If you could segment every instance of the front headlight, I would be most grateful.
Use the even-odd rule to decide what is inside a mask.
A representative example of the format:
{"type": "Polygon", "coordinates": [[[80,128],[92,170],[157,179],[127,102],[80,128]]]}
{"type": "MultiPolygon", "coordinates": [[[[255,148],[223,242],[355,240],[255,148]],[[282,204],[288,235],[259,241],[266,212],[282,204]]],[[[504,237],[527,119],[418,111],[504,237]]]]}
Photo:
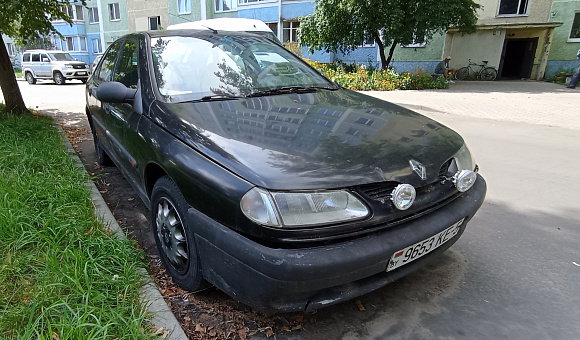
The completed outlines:
{"type": "Polygon", "coordinates": [[[462,170],[474,170],[476,165],[474,160],[466,144],[463,144],[463,145],[456,153],[453,157],[455,160],[459,171],[462,170]]]}
{"type": "Polygon", "coordinates": [[[263,225],[281,227],[293,227],[324,224],[345,222],[363,218],[369,215],[369,211],[363,203],[348,191],[340,190],[313,192],[271,192],[258,188],[253,188],[245,194],[241,201],[241,209],[248,218],[257,223],[263,225]]]}
{"type": "Polygon", "coordinates": [[[457,171],[451,179],[458,191],[464,192],[470,189],[474,184],[477,178],[475,171],[476,165],[474,160],[469,150],[465,143],[454,156],[455,162],[457,167],[457,171]]]}
{"type": "Polygon", "coordinates": [[[64,65],[66,69],[73,69],[74,68],[72,64],[66,64],[64,65]]]}

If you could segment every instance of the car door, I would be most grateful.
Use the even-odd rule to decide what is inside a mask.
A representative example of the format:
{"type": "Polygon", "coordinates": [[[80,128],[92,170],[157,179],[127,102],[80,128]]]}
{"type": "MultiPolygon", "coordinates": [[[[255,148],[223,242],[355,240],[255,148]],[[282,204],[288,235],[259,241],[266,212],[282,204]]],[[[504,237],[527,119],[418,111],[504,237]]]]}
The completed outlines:
{"type": "Polygon", "coordinates": [[[124,39],[119,39],[112,44],[105,53],[102,61],[89,82],[87,86],[87,103],[90,113],[92,127],[101,144],[109,156],[117,163],[119,156],[119,137],[115,135],[114,127],[115,120],[110,113],[110,104],[102,102],[95,97],[96,90],[101,83],[112,80],[115,64],[121,49],[123,45],[124,39]]]}
{"type": "Polygon", "coordinates": [[[35,77],[44,76],[42,75],[40,53],[32,53],[31,56],[30,69],[34,72],[35,76],[35,77]]]}
{"type": "Polygon", "coordinates": [[[110,103],[104,104],[106,113],[110,115],[110,132],[115,138],[115,142],[119,144],[117,148],[119,165],[125,176],[139,186],[140,179],[139,172],[139,165],[135,157],[136,150],[134,141],[140,138],[137,134],[137,127],[143,113],[141,98],[140,85],[139,62],[139,39],[135,36],[129,36],[124,42],[115,66],[112,78],[113,81],[119,82],[129,88],[138,90],[133,103],[110,103]]]}
{"type": "Polygon", "coordinates": [[[52,75],[52,67],[51,60],[48,55],[48,54],[44,53],[40,53],[40,65],[38,68],[38,75],[44,77],[51,77],[52,75]]]}

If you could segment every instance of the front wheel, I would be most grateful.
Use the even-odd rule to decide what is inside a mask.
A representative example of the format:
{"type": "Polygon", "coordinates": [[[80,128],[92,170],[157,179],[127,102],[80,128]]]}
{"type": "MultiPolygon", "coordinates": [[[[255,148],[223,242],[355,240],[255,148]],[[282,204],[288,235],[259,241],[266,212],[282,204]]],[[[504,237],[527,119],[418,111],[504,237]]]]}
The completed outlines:
{"type": "Polygon", "coordinates": [[[29,84],[36,84],[36,80],[32,74],[31,72],[26,72],[26,79],[29,84]]]}
{"type": "Polygon", "coordinates": [[[466,80],[469,75],[469,70],[465,67],[461,67],[463,68],[459,68],[455,73],[455,78],[458,80],[466,80]]]}
{"type": "Polygon", "coordinates": [[[55,84],[60,85],[64,85],[66,81],[63,75],[59,72],[55,72],[53,76],[53,81],[54,79],[55,84]]]}
{"type": "Polygon", "coordinates": [[[97,163],[103,166],[107,166],[112,165],[112,161],[101,145],[100,139],[99,138],[94,130],[91,125],[94,144],[95,152],[95,156],[97,163]]]}
{"type": "Polygon", "coordinates": [[[480,73],[480,79],[486,81],[491,81],[495,80],[497,76],[497,72],[494,68],[490,67],[486,67],[488,68],[484,68],[480,73]]]}
{"type": "Polygon", "coordinates": [[[151,220],[152,230],[161,260],[168,273],[176,283],[184,289],[192,291],[200,290],[206,283],[203,278],[198,252],[193,231],[191,225],[188,221],[187,210],[189,206],[179,189],[169,176],[164,176],[155,183],[151,197],[151,220]]]}

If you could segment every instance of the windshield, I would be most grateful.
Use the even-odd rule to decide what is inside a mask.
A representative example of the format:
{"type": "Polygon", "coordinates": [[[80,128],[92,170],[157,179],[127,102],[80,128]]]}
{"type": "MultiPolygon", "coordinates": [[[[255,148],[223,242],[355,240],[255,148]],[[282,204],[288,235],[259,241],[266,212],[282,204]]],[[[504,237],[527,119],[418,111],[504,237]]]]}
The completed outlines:
{"type": "Polygon", "coordinates": [[[68,53],[49,53],[50,58],[56,61],[74,61],[75,59],[68,53]]]}
{"type": "Polygon", "coordinates": [[[196,37],[183,37],[179,36],[156,38],[152,42],[152,51],[155,76],[160,93],[170,102],[196,100],[209,96],[221,95],[226,96],[247,96],[263,91],[296,86],[301,87],[317,87],[334,88],[335,85],[327,80],[301,60],[283,48],[266,38],[254,36],[207,35],[196,37]]]}

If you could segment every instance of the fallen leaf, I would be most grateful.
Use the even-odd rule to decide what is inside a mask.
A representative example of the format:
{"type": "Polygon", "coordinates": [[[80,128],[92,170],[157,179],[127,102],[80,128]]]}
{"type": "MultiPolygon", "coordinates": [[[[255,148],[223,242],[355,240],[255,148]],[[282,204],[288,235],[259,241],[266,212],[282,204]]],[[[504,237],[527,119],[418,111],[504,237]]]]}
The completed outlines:
{"type": "Polygon", "coordinates": [[[94,227],[92,225],[91,227],[87,232],[87,234],[89,234],[93,232],[94,227]]]}
{"type": "Polygon", "coordinates": [[[162,335],[164,331],[164,329],[165,328],[161,327],[155,331],[154,334],[160,336],[158,335],[162,335]]]}
{"type": "Polygon", "coordinates": [[[55,340],[60,340],[60,338],[58,334],[57,332],[56,334],[56,331],[52,333],[52,339],[55,340]]]}
{"type": "Polygon", "coordinates": [[[356,302],[357,308],[358,306],[359,311],[364,311],[366,310],[362,304],[362,302],[361,301],[357,299],[356,302]]]}
{"type": "Polygon", "coordinates": [[[129,200],[127,201],[132,201],[135,199],[132,197],[127,199],[129,200]]]}
{"type": "Polygon", "coordinates": [[[291,332],[291,329],[289,327],[285,326],[284,325],[281,329],[282,331],[291,332]]]}
{"type": "Polygon", "coordinates": [[[195,329],[196,332],[200,332],[205,334],[206,332],[206,328],[202,325],[203,324],[197,323],[195,329]]]}

